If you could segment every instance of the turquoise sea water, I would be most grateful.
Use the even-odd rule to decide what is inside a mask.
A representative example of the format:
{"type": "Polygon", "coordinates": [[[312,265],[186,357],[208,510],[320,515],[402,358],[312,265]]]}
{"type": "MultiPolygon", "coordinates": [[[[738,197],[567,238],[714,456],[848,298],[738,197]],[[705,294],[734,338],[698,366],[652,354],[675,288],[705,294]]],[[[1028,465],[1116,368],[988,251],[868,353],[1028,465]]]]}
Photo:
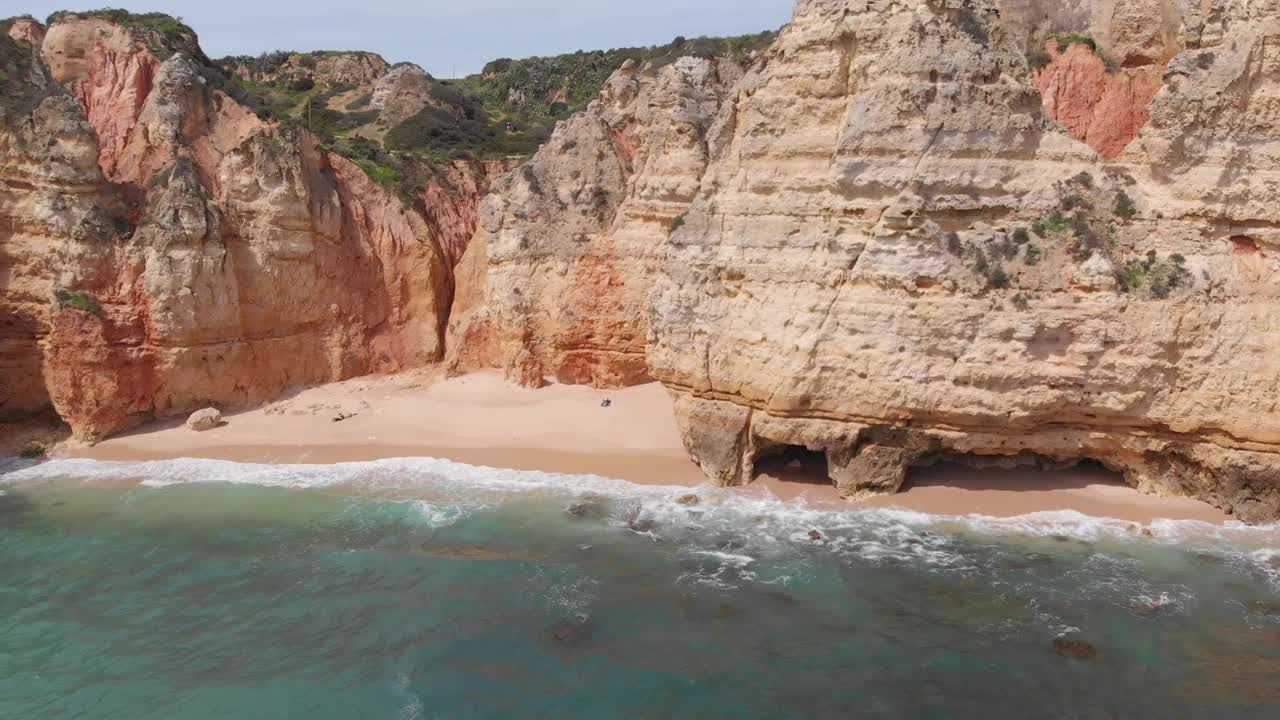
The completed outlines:
{"type": "Polygon", "coordinates": [[[1157,523],[1147,538],[1128,525],[1060,512],[1006,521],[942,518],[897,511],[821,512],[704,489],[695,507],[675,502],[686,490],[466,467],[438,461],[405,460],[322,467],[265,467],[206,461],[124,464],[64,460],[0,474],[0,719],[411,718],[1280,718],[1280,529],[1212,528],[1189,523],[1157,523]]]}

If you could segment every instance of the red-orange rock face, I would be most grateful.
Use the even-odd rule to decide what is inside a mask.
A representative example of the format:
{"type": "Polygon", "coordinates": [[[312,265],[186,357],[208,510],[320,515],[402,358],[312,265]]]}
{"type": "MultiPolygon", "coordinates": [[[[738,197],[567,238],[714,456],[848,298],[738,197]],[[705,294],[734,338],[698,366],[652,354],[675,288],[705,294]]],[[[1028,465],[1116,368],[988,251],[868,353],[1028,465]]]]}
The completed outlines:
{"type": "Polygon", "coordinates": [[[129,426],[151,415],[157,383],[154,349],[138,343],[139,331],[128,322],[140,320],[126,307],[103,316],[71,308],[62,308],[52,313],[52,326],[44,352],[44,379],[56,407],[66,409],[68,420],[80,437],[101,437],[129,426]]]}
{"type": "MultiPolygon", "coordinates": [[[[246,404],[272,399],[285,388],[434,363],[443,355],[443,329],[453,292],[451,265],[428,220],[350,163],[319,148],[309,135],[268,125],[209,84],[196,49],[179,49],[162,61],[154,49],[162,39],[102,21],[70,18],[53,25],[31,65],[28,88],[37,89],[44,72],[71,93],[31,99],[30,116],[0,115],[0,216],[0,256],[6,263],[0,305],[13,320],[0,336],[0,386],[27,388],[0,393],[0,414],[17,417],[51,404],[81,438],[99,438],[149,416],[184,414],[199,406],[246,404]]],[[[436,227],[452,236],[458,253],[474,225],[474,204],[487,185],[459,168],[447,184],[464,188],[460,199],[433,218],[436,227]]]]}
{"type": "Polygon", "coordinates": [[[488,194],[492,182],[518,165],[517,161],[457,161],[441,167],[422,169],[427,175],[425,187],[416,197],[416,206],[426,219],[451,268],[458,264],[478,226],[480,201],[488,194]]]}
{"type": "Polygon", "coordinates": [[[649,298],[661,275],[669,234],[692,202],[708,160],[708,131],[742,69],[733,61],[683,58],[661,69],[628,67],[615,74],[598,100],[584,112],[564,122],[529,163],[498,182],[482,206],[479,228],[458,269],[459,284],[450,319],[448,349],[451,368],[502,367],[512,381],[537,385],[547,376],[561,382],[611,388],[651,381],[646,352],[649,330],[649,298]]]}
{"type": "Polygon", "coordinates": [[[1046,114],[1069,132],[1072,137],[1088,144],[1108,159],[1119,157],[1150,119],[1148,106],[1159,90],[1161,67],[1121,68],[1113,73],[1109,72],[1103,59],[1086,45],[1077,43],[1061,50],[1055,40],[1045,45],[1051,59],[1039,76],[1039,85],[1046,114]]]}

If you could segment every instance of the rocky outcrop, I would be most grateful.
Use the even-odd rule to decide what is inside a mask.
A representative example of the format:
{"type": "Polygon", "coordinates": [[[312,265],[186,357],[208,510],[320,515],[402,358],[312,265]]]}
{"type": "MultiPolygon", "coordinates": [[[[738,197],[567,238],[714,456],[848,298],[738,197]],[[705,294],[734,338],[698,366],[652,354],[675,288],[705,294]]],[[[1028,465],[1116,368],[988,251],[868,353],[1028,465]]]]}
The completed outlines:
{"type": "Polygon", "coordinates": [[[662,269],[667,237],[693,201],[708,160],[707,137],[720,106],[741,71],[733,62],[686,57],[661,69],[624,68],[611,79],[602,96],[583,113],[563,123],[531,162],[499,182],[481,208],[480,227],[461,263],[449,334],[450,364],[456,369],[490,366],[505,368],[513,380],[537,384],[545,376],[564,382],[613,387],[650,380],[645,360],[650,293],[662,269]]]}
{"type": "Polygon", "coordinates": [[[373,82],[368,109],[380,111],[379,125],[386,128],[391,128],[428,107],[446,106],[452,109],[433,95],[433,79],[421,68],[408,62],[397,65],[373,82]]]}
{"type": "Polygon", "coordinates": [[[235,64],[232,71],[241,77],[258,82],[293,82],[305,79],[318,83],[338,84],[359,86],[370,85],[389,71],[391,67],[379,54],[368,52],[348,52],[321,51],[312,53],[290,53],[279,66],[265,71],[244,63],[235,64]]]}
{"type": "Polygon", "coordinates": [[[43,25],[31,18],[15,18],[7,22],[6,34],[12,39],[19,41],[38,49],[43,43],[45,32],[43,25]]]}
{"type": "Polygon", "coordinates": [[[449,265],[425,218],[350,163],[317,147],[309,135],[266,123],[210,85],[208,67],[179,47],[156,54],[166,39],[105,21],[68,17],[50,28],[31,76],[49,75],[47,97],[28,115],[5,115],[1,165],[7,184],[2,209],[15,231],[0,238],[0,248],[16,270],[3,301],[16,309],[15,351],[6,351],[6,377],[30,379],[32,389],[5,401],[5,413],[33,411],[49,401],[81,438],[101,437],[147,416],[184,414],[207,404],[232,405],[264,401],[286,388],[430,363],[440,358],[452,283],[449,265]]]}
{"type": "Polygon", "coordinates": [[[189,417],[186,423],[187,427],[196,432],[204,432],[218,428],[223,424],[223,417],[221,412],[215,408],[206,408],[197,411],[189,417]]]}

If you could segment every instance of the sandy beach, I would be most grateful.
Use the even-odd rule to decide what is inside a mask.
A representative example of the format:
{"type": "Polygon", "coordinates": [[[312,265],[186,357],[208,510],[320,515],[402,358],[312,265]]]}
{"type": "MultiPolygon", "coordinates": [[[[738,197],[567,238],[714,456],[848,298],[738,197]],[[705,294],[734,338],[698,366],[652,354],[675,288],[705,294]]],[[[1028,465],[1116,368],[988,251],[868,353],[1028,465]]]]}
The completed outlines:
{"type": "MultiPolygon", "coordinates": [[[[67,449],[70,456],[107,460],[152,460],[192,457],[263,463],[326,463],[400,457],[437,457],[474,465],[613,477],[638,483],[697,486],[706,480],[684,451],[667,392],[657,383],[614,391],[556,384],[536,391],[511,385],[492,371],[445,379],[428,372],[358,379],[304,390],[261,408],[226,414],[224,426],[199,434],[177,420],[149,425],[90,447],[67,449]]],[[[1144,496],[1126,485],[1117,476],[1092,466],[1051,473],[1032,470],[981,470],[946,464],[913,470],[904,493],[855,503],[840,499],[832,486],[818,482],[819,470],[794,461],[765,464],[757,481],[740,492],[839,507],[897,507],[936,514],[1014,516],[1043,511],[1074,510],[1088,515],[1148,523],[1157,518],[1190,519],[1219,523],[1229,518],[1218,510],[1195,500],[1144,496]]]]}

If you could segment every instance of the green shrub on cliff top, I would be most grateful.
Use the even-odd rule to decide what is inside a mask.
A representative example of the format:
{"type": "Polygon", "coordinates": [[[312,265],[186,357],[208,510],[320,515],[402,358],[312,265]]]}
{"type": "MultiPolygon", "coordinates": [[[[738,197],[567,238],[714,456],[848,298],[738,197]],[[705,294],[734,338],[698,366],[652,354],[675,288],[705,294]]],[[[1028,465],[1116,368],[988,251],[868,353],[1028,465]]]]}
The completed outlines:
{"type": "Polygon", "coordinates": [[[137,14],[125,10],[113,8],[102,8],[102,9],[82,11],[58,11],[51,14],[46,21],[46,25],[52,25],[69,15],[106,20],[126,27],[156,32],[170,40],[193,39],[197,36],[195,31],[183,22],[181,18],[157,12],[137,14]]]}
{"type": "Polygon", "coordinates": [[[753,52],[769,47],[778,33],[767,31],[758,34],[724,38],[678,38],[666,45],[586,51],[547,57],[535,57],[519,60],[504,58],[489,63],[481,73],[459,81],[465,91],[480,98],[490,115],[502,121],[511,120],[532,125],[549,124],[556,118],[582,109],[599,94],[610,75],[630,59],[639,65],[650,62],[656,67],[666,66],[682,56],[727,57],[742,61],[753,52]]]}
{"type": "Polygon", "coordinates": [[[275,50],[255,56],[247,55],[225,57],[219,60],[218,64],[225,68],[233,68],[240,65],[247,67],[253,72],[263,74],[269,74],[284,66],[295,53],[284,50],[275,50]]]}

